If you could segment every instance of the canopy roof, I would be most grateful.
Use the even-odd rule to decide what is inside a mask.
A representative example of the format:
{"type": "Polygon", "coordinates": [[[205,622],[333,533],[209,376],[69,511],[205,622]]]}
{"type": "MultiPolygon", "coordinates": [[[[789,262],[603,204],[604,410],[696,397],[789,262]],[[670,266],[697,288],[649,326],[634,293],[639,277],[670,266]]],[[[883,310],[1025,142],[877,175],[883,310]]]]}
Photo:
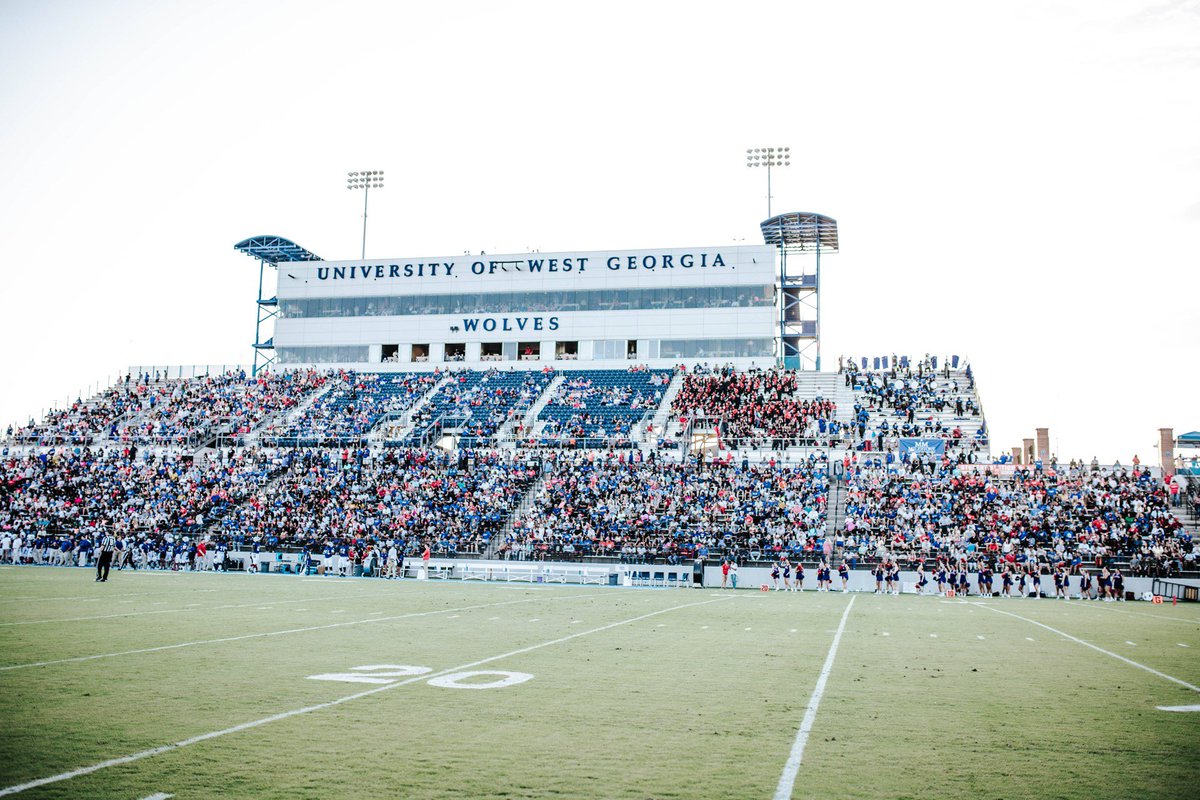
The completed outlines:
{"type": "Polygon", "coordinates": [[[269,235],[263,235],[248,238],[234,245],[235,249],[270,264],[275,264],[291,262],[322,261],[320,257],[308,251],[290,240],[277,236],[269,235]]]}

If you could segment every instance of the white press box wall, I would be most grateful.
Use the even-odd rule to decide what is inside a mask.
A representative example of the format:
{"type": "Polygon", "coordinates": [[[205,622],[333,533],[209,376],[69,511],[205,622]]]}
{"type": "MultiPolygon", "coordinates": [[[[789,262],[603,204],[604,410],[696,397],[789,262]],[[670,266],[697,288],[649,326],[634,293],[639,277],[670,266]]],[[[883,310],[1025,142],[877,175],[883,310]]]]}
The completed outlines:
{"type": "MultiPolygon", "coordinates": [[[[379,363],[381,345],[400,344],[399,361],[408,362],[412,343],[429,344],[431,363],[442,361],[444,343],[466,343],[466,363],[479,362],[480,343],[541,342],[541,361],[554,361],[554,342],[578,341],[578,361],[595,363],[600,353],[593,343],[606,340],[638,340],[638,362],[678,362],[673,358],[656,359],[658,340],[775,339],[779,314],[774,303],[750,306],[691,308],[646,308],[630,310],[511,309],[489,311],[489,304],[510,293],[655,289],[681,292],[712,287],[772,287],[776,282],[775,248],[762,245],[493,255],[467,255],[359,261],[289,263],[279,265],[278,297],[285,315],[277,322],[273,339],[277,349],[360,345],[371,347],[369,362],[379,363]],[[471,312],[384,316],[287,316],[290,301],[310,301],[326,298],[416,298],[447,295],[477,295],[481,306],[471,312]]],[[[759,365],[771,359],[757,357],[759,365]]]]}

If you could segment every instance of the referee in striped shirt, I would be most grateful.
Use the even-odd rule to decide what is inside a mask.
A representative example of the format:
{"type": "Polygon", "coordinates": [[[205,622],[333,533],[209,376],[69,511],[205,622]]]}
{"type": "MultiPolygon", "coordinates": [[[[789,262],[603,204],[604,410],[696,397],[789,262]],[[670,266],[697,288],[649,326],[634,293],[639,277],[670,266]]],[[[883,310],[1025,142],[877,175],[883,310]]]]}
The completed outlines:
{"type": "Polygon", "coordinates": [[[96,582],[107,582],[113,557],[117,544],[115,536],[110,533],[106,533],[102,538],[100,544],[100,553],[97,562],[97,571],[96,582]]]}

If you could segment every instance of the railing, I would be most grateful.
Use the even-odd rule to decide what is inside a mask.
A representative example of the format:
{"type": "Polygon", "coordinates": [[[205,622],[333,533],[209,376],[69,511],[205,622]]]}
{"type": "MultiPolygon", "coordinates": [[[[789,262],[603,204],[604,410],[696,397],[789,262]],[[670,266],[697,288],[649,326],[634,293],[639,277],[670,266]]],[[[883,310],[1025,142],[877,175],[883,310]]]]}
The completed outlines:
{"type": "MultiPolygon", "coordinates": [[[[128,367],[128,373],[134,377],[149,373],[152,380],[158,380],[201,377],[208,375],[219,375],[228,372],[235,372],[244,370],[249,377],[253,370],[252,365],[228,364],[217,365],[144,365],[128,367]]],[[[287,367],[274,370],[275,371],[285,371],[287,367]]]]}

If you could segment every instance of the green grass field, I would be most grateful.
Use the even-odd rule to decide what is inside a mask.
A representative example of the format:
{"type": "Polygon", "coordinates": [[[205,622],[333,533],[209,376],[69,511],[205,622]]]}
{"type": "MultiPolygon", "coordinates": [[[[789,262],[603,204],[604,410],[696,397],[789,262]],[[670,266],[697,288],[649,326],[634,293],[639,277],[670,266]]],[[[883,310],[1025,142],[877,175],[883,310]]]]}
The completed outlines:
{"type": "Polygon", "coordinates": [[[1018,600],[971,602],[924,597],[527,586],[207,574],[114,573],[107,586],[95,584],[88,570],[0,567],[0,792],[25,798],[266,797],[482,797],[769,798],[775,795],[807,710],[813,724],[795,774],[793,797],[914,798],[1055,798],[1197,797],[1200,793],[1200,713],[1169,713],[1156,707],[1200,704],[1200,683],[1200,607],[1018,600]],[[472,671],[519,672],[531,679],[491,689],[460,688],[506,676],[463,677],[457,687],[429,685],[437,676],[472,671]],[[308,679],[375,665],[393,665],[376,683],[308,679]],[[844,616],[846,622],[819,699],[813,694],[844,616]],[[16,791],[19,786],[108,762],[101,768],[16,791]],[[414,678],[399,666],[429,669],[414,678]]]}

